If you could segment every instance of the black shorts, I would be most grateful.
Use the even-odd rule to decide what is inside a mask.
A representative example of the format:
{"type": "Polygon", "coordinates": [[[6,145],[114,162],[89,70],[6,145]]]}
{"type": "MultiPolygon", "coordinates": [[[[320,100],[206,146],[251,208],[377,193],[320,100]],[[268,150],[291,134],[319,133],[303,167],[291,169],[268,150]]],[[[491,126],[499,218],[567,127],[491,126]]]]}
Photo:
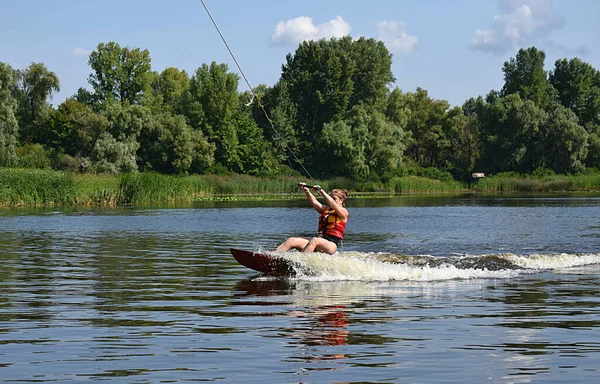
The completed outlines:
{"type": "Polygon", "coordinates": [[[332,242],[338,246],[341,239],[335,236],[332,236],[325,233],[319,233],[319,237],[321,237],[327,240],[332,242]]]}

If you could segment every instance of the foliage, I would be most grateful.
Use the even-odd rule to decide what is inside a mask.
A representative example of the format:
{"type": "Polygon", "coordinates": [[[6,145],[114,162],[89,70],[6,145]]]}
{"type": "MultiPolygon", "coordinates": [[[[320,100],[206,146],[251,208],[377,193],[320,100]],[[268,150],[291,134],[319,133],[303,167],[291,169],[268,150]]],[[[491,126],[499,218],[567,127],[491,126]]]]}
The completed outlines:
{"type": "MultiPolygon", "coordinates": [[[[285,60],[279,81],[273,86],[259,85],[251,91],[238,92],[239,76],[219,63],[201,64],[193,73],[171,67],[153,73],[148,49],[122,47],[115,42],[101,43],[89,57],[91,90],[82,89],[55,108],[47,100],[60,86],[57,75],[38,62],[18,71],[0,62],[0,166],[12,166],[60,169],[78,173],[127,173],[139,171],[175,175],[214,173],[228,178],[240,174],[272,178],[280,177],[333,179],[339,177],[369,186],[370,190],[417,190],[423,178],[439,180],[445,187],[423,186],[428,190],[454,189],[453,179],[469,181],[473,172],[492,174],[516,172],[521,180],[528,175],[542,173],[575,174],[600,165],[600,74],[595,68],[577,58],[557,60],[552,71],[544,70],[545,53],[534,47],[523,49],[503,64],[504,84],[500,90],[491,90],[487,95],[470,98],[460,107],[450,108],[448,101],[432,98],[424,88],[409,92],[389,86],[394,80],[391,70],[392,56],[382,42],[372,39],[346,37],[303,42],[285,60]]],[[[537,179],[533,182],[502,184],[504,188],[524,189],[559,188],[560,180],[541,188],[537,179]]],[[[89,201],[119,201],[113,191],[98,190],[89,201]]]]}
{"type": "MultiPolygon", "coordinates": [[[[394,80],[391,71],[391,56],[383,44],[372,39],[361,38],[356,41],[348,36],[336,39],[302,42],[294,54],[288,54],[282,69],[281,82],[284,95],[289,97],[289,103],[294,107],[286,109],[294,112],[292,126],[297,135],[298,143],[297,151],[301,162],[322,175],[330,172],[331,168],[320,159],[323,150],[328,150],[327,145],[334,145],[331,150],[340,152],[346,149],[351,149],[360,153],[364,144],[359,142],[332,142],[332,133],[333,125],[345,130],[342,134],[348,133],[347,127],[354,126],[355,134],[358,125],[343,121],[354,107],[362,104],[370,110],[384,111],[388,91],[386,86],[394,80]],[[321,141],[321,145],[312,145],[321,141]]],[[[367,164],[353,165],[354,172],[362,175],[369,172],[367,164]]],[[[359,134],[351,137],[352,140],[362,138],[359,134]]],[[[345,169],[342,174],[348,174],[349,170],[345,169]]],[[[337,160],[341,159],[338,153],[337,160]]]]}
{"type": "Polygon", "coordinates": [[[95,50],[90,54],[88,63],[94,72],[89,76],[88,81],[94,90],[93,99],[101,105],[105,105],[115,101],[127,102],[131,105],[141,102],[145,91],[149,89],[151,80],[151,61],[149,51],[136,48],[121,48],[119,44],[112,41],[106,44],[100,43],[95,50]]]}
{"type": "Polygon", "coordinates": [[[548,81],[547,74],[544,68],[546,54],[534,47],[526,49],[520,49],[515,58],[511,58],[509,61],[505,62],[503,68],[505,84],[500,95],[505,96],[513,94],[518,94],[522,100],[530,100],[537,106],[541,108],[547,107],[550,103],[554,94],[555,90],[548,81]]]}
{"type": "Polygon", "coordinates": [[[600,124],[600,89],[600,73],[589,64],[582,61],[578,58],[574,58],[570,60],[564,59],[560,59],[556,61],[554,70],[550,72],[549,80],[553,87],[557,90],[559,99],[561,104],[575,113],[579,120],[579,124],[585,127],[600,124]]]}
{"type": "Polygon", "coordinates": [[[444,127],[441,123],[449,107],[448,102],[441,100],[434,100],[429,97],[427,91],[417,87],[415,94],[406,94],[406,108],[410,111],[406,128],[410,135],[406,152],[406,156],[412,161],[422,167],[437,166],[444,166],[443,155],[450,145],[448,132],[444,131],[444,127]]]}
{"type": "Polygon", "coordinates": [[[201,131],[191,129],[187,124],[183,116],[164,113],[153,118],[153,120],[145,123],[139,137],[140,147],[138,151],[139,158],[144,170],[151,170],[163,173],[200,173],[213,164],[215,147],[206,140],[201,131]]]}
{"type": "Polygon", "coordinates": [[[135,157],[136,152],[139,147],[139,143],[134,140],[129,140],[124,142],[118,141],[109,133],[105,132],[98,139],[95,144],[91,154],[91,159],[93,163],[92,168],[93,172],[98,173],[106,173],[115,174],[125,172],[127,173],[136,172],[138,168],[135,157]]]}
{"type": "Polygon", "coordinates": [[[15,114],[17,106],[16,100],[11,97],[11,90],[14,86],[13,71],[9,65],[0,62],[0,167],[9,166],[14,166],[17,162],[16,148],[18,128],[18,122],[15,114]]]}
{"type": "Polygon", "coordinates": [[[105,116],[95,113],[90,107],[79,102],[73,99],[68,99],[59,106],[57,110],[50,114],[49,122],[45,129],[40,133],[40,141],[45,144],[53,148],[60,148],[62,152],[71,156],[80,156],[87,157],[89,156],[96,141],[109,127],[109,122],[105,116]]]}
{"type": "Polygon", "coordinates": [[[237,90],[239,77],[235,74],[228,72],[228,65],[212,62],[210,66],[204,64],[196,70],[190,81],[190,86],[185,98],[185,112],[189,125],[195,130],[200,131],[215,148],[214,156],[216,161],[222,164],[232,171],[241,171],[241,165],[238,133],[236,127],[236,116],[239,107],[237,90]]]}
{"type": "Polygon", "coordinates": [[[18,159],[18,167],[23,168],[51,169],[51,160],[49,155],[41,144],[27,144],[18,148],[16,152],[18,159]]]}
{"type": "Polygon", "coordinates": [[[52,93],[60,91],[60,84],[58,76],[53,72],[49,71],[43,63],[33,63],[24,70],[16,70],[16,86],[14,90],[15,96],[19,106],[18,110],[20,133],[20,139],[22,143],[38,142],[41,131],[46,123],[48,115],[49,105],[47,99],[51,97],[52,93]]]}

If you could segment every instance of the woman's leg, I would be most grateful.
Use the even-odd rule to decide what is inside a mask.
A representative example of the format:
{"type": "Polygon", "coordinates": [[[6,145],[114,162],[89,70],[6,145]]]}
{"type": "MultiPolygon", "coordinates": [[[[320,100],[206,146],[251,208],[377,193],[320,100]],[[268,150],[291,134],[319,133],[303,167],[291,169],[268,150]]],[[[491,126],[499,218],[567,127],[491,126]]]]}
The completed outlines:
{"type": "Polygon", "coordinates": [[[303,238],[297,237],[290,237],[283,243],[276,248],[276,251],[287,251],[291,249],[295,249],[302,252],[309,242],[308,240],[303,238]]]}
{"type": "Polygon", "coordinates": [[[312,252],[317,251],[330,254],[334,254],[337,250],[337,245],[332,242],[320,237],[314,237],[309,241],[308,241],[306,245],[302,251],[305,252],[312,252]]]}

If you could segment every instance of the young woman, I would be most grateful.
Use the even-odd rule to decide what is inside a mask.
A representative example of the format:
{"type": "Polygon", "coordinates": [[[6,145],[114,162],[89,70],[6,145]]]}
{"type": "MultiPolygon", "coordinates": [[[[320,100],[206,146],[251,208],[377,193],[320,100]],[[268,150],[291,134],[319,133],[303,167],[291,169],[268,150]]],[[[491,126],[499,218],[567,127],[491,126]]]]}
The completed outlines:
{"type": "Polygon", "coordinates": [[[311,187],[326,200],[327,205],[321,204],[311,192],[310,188],[304,183],[297,184],[303,189],[310,204],[320,213],[318,229],[318,234],[309,240],[301,237],[290,237],[275,250],[280,251],[287,251],[291,249],[296,249],[303,252],[311,252],[315,251],[332,254],[336,252],[338,244],[342,240],[344,231],[347,223],[349,214],[344,205],[344,203],[348,195],[347,190],[335,189],[328,194],[318,185],[311,187]]]}

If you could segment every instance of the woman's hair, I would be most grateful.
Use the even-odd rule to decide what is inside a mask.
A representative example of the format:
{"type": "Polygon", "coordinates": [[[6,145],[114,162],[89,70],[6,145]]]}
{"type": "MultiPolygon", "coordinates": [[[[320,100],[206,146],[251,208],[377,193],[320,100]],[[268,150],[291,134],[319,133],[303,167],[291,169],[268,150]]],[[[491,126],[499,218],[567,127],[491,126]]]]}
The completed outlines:
{"type": "Polygon", "coordinates": [[[330,193],[331,196],[333,197],[337,196],[337,197],[341,198],[342,202],[342,206],[348,196],[348,194],[347,190],[337,189],[333,189],[330,193]]]}

